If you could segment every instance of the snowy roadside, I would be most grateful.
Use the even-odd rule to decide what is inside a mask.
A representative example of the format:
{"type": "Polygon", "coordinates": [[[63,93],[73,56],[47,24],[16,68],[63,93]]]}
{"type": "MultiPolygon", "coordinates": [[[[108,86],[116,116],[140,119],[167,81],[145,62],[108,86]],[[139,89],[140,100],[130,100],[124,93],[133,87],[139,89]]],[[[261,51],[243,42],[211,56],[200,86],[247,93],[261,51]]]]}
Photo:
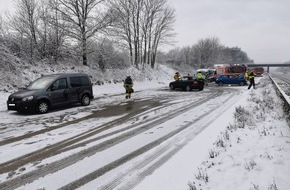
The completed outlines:
{"type": "MultiPolygon", "coordinates": [[[[190,143],[182,149],[167,162],[142,181],[142,182],[134,188],[138,190],[159,189],[175,190],[195,188],[198,189],[219,189],[223,190],[232,189],[268,189],[275,190],[275,188],[280,190],[287,189],[290,185],[286,178],[290,173],[289,165],[290,161],[289,155],[290,151],[290,138],[289,128],[284,118],[281,109],[281,103],[267,77],[261,79],[258,89],[254,90],[247,90],[246,87],[219,87],[222,88],[230,88],[237,91],[239,98],[232,106],[216,119],[214,123],[210,125],[190,143]]],[[[121,83],[117,84],[112,83],[99,86],[94,86],[94,95],[98,104],[98,99],[107,96],[118,97],[118,99],[114,98],[106,98],[105,101],[125,100],[123,96],[124,90],[121,83]]],[[[136,82],[134,88],[136,92],[144,90],[144,93],[152,93],[151,89],[155,88],[159,89],[168,87],[168,81],[164,81],[136,82]]],[[[6,111],[6,100],[9,94],[7,93],[2,93],[1,104],[1,110],[6,111]]]]}
{"type": "MultiPolygon", "coordinates": [[[[124,88],[122,83],[113,83],[109,84],[99,85],[94,85],[93,88],[94,95],[95,99],[101,98],[105,96],[118,95],[124,94],[124,88]]],[[[158,81],[154,80],[156,81],[148,81],[138,82],[134,82],[134,88],[135,92],[146,90],[162,88],[167,87],[169,88],[168,85],[170,81],[168,80],[167,82],[166,80],[158,81]]],[[[0,111],[2,112],[7,111],[7,107],[6,102],[8,98],[8,96],[12,93],[0,91],[0,111]]]]}
{"type": "Polygon", "coordinates": [[[287,179],[290,174],[290,135],[289,126],[286,121],[282,108],[282,102],[278,97],[268,77],[265,77],[260,80],[257,90],[244,90],[239,101],[237,102],[204,131],[193,141],[184,148],[176,155],[152,174],[143,180],[134,190],[159,189],[175,190],[180,189],[200,190],[203,189],[226,190],[233,189],[243,190],[247,189],[252,190],[287,190],[290,186],[290,181],[287,179]]]}

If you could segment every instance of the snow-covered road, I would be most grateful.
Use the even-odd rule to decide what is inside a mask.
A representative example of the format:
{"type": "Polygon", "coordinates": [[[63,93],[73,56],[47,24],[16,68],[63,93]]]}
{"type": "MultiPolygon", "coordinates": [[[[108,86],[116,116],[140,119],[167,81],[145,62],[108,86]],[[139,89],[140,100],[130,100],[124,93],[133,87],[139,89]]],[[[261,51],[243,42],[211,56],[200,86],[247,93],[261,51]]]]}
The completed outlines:
{"type": "MultiPolygon", "coordinates": [[[[31,189],[42,186],[47,189],[74,188],[83,186],[92,183],[99,189],[112,189],[130,175],[130,185],[138,183],[139,178],[144,177],[158,167],[158,163],[163,163],[207,127],[219,115],[238,99],[242,87],[237,87],[235,91],[224,88],[210,87],[201,92],[197,91],[189,92],[177,91],[173,92],[164,86],[147,90],[143,89],[137,90],[132,99],[124,101],[122,93],[97,98],[89,107],[74,107],[63,110],[56,110],[44,115],[20,115],[14,112],[1,111],[1,142],[1,158],[0,162],[1,180],[1,188],[15,189],[26,184],[25,189],[31,189]],[[140,175],[131,175],[137,171],[144,174],[140,175]],[[61,176],[69,176],[65,180],[61,176]],[[136,180],[133,184],[132,177],[136,180]],[[126,174],[121,177],[120,173],[126,174]]],[[[124,186],[129,185],[125,181],[124,186]]]]}
{"type": "MultiPolygon", "coordinates": [[[[212,136],[217,136],[231,118],[237,104],[245,101],[251,91],[247,90],[245,86],[218,87],[212,84],[202,91],[185,92],[181,91],[170,91],[167,82],[151,84],[136,84],[135,91],[131,100],[124,99],[122,86],[111,85],[94,88],[96,98],[88,108],[75,106],[62,110],[56,110],[44,115],[21,115],[4,109],[0,110],[0,189],[118,189],[133,189],[143,180],[174,157],[189,144],[193,142],[201,142],[200,138],[206,134],[212,136]],[[223,122],[225,125],[216,125],[223,122]]],[[[180,184],[183,180],[176,180],[177,184],[171,189],[178,189],[188,184],[180,184]]],[[[212,137],[206,143],[200,144],[200,148],[212,143],[212,137]]],[[[6,99],[7,94],[3,94],[2,100],[6,99]]],[[[2,101],[1,105],[5,106],[5,101],[2,101]]],[[[137,187],[143,187],[146,182],[137,187]]],[[[183,176],[185,180],[189,174],[183,176]]],[[[201,159],[205,157],[194,156],[201,159]]]]}

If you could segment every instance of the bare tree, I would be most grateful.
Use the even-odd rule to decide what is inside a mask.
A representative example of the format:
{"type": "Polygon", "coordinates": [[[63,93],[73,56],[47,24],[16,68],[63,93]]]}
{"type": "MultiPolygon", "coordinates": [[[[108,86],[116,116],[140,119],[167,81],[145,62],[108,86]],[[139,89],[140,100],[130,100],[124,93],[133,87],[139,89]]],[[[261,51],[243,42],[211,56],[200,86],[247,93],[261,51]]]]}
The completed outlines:
{"type": "Polygon", "coordinates": [[[174,10],[168,7],[167,7],[161,11],[161,14],[159,18],[157,19],[155,28],[154,29],[153,43],[152,47],[151,64],[151,68],[154,68],[156,59],[157,52],[158,48],[161,43],[167,43],[167,40],[171,39],[174,37],[173,28],[174,18],[175,20],[174,14],[174,10]]]}
{"type": "Polygon", "coordinates": [[[44,58],[48,56],[49,46],[48,48],[49,44],[48,45],[49,31],[50,33],[48,18],[49,20],[48,10],[48,6],[46,6],[45,2],[42,1],[41,6],[40,4],[38,13],[39,17],[39,24],[41,29],[38,30],[38,34],[40,39],[39,38],[40,42],[39,47],[41,55],[41,58],[44,58]]]}
{"type": "Polygon", "coordinates": [[[88,43],[87,45],[88,40],[101,30],[102,30],[111,25],[112,21],[112,17],[111,16],[110,11],[105,12],[105,13],[100,10],[104,9],[104,5],[105,0],[58,0],[59,6],[54,7],[60,14],[61,12],[61,17],[64,23],[62,27],[67,33],[69,36],[79,42],[81,46],[82,57],[83,65],[88,65],[87,57],[88,51],[88,43]]]}
{"type": "Polygon", "coordinates": [[[154,1],[150,0],[146,0],[145,5],[145,11],[144,15],[146,19],[144,21],[143,27],[142,27],[145,39],[144,50],[144,63],[150,64],[152,60],[153,48],[153,41],[154,35],[153,37],[154,32],[155,31],[153,31],[156,24],[155,21],[159,16],[163,6],[165,5],[166,1],[167,0],[158,0],[154,1]]]}
{"type": "Polygon", "coordinates": [[[66,37],[68,37],[64,29],[65,28],[60,19],[61,14],[59,11],[59,0],[51,0],[48,2],[44,0],[43,1],[43,7],[40,12],[41,14],[40,18],[44,27],[41,28],[45,31],[41,31],[45,34],[41,35],[45,37],[42,38],[47,40],[44,41],[47,41],[46,46],[46,50],[47,58],[55,63],[57,63],[60,58],[64,58],[61,56],[64,56],[65,49],[64,45],[66,37]]]}
{"type": "Polygon", "coordinates": [[[0,17],[0,37],[3,37],[3,20],[1,14],[0,17]]]}
{"type": "Polygon", "coordinates": [[[213,38],[208,38],[199,40],[197,44],[195,46],[195,52],[197,57],[199,61],[199,66],[202,67],[209,67],[209,62],[211,58],[214,54],[214,53],[218,48],[220,46],[219,39],[215,37],[211,37],[213,38]]]}
{"type": "Polygon", "coordinates": [[[131,64],[136,66],[138,68],[141,63],[142,63],[144,67],[145,63],[154,67],[154,66],[159,45],[166,42],[166,40],[169,40],[169,36],[173,36],[172,32],[174,19],[174,10],[169,8],[166,4],[167,0],[115,0],[112,4],[115,13],[119,19],[117,21],[115,25],[115,35],[120,39],[126,42],[130,55],[131,59],[131,64]]]}
{"type": "Polygon", "coordinates": [[[21,40],[21,44],[20,44],[22,51],[26,51],[27,47],[23,44],[26,42],[29,42],[29,48],[30,56],[29,62],[33,64],[35,57],[36,52],[37,54],[38,48],[37,26],[38,22],[37,11],[37,6],[38,6],[35,0],[20,0],[18,1],[17,2],[17,12],[16,16],[11,19],[10,25],[14,31],[17,31],[21,40]]]}
{"type": "Polygon", "coordinates": [[[127,45],[129,53],[131,64],[136,66],[137,67],[138,67],[140,59],[140,44],[141,40],[140,31],[140,25],[141,11],[143,7],[145,1],[141,0],[115,0],[111,2],[111,5],[114,10],[115,17],[118,18],[114,25],[113,35],[117,38],[124,42],[127,45]]]}

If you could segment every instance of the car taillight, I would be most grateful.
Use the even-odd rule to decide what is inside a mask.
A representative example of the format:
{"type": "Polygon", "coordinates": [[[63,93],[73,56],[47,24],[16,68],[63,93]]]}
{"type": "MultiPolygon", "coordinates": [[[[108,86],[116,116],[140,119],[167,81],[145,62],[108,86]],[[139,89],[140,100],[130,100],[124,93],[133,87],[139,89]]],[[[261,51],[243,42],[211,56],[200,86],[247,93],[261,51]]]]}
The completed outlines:
{"type": "Polygon", "coordinates": [[[195,85],[199,85],[200,84],[196,81],[194,81],[193,84],[193,85],[197,86],[195,85]]]}

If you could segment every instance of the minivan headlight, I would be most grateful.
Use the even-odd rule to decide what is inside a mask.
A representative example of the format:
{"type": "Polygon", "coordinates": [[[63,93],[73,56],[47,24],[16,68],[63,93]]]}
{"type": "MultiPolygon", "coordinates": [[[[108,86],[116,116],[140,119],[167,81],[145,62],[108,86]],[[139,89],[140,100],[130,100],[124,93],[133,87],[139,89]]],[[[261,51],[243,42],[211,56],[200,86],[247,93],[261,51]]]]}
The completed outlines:
{"type": "Polygon", "coordinates": [[[33,98],[33,96],[30,96],[22,98],[22,101],[31,101],[33,98]]]}

